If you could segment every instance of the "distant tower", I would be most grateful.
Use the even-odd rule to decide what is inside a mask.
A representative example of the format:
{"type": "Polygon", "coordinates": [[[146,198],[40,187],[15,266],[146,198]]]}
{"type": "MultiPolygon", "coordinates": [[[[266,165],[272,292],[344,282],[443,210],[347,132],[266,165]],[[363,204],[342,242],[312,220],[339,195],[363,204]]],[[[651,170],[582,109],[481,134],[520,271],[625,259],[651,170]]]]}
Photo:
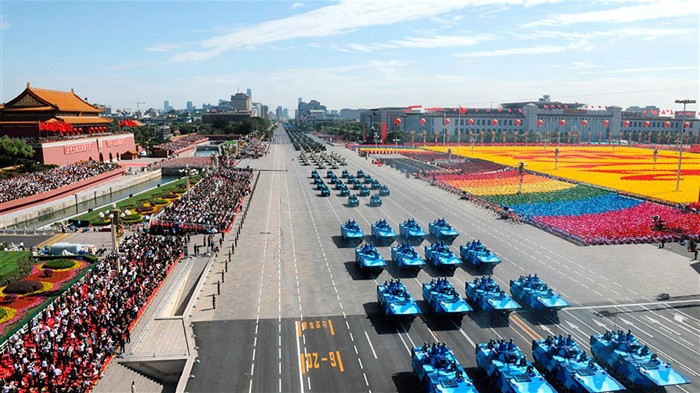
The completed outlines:
{"type": "Polygon", "coordinates": [[[163,105],[164,107],[164,112],[168,112],[170,109],[170,105],[168,100],[165,100],[163,105]]]}
{"type": "Polygon", "coordinates": [[[194,111],[194,107],[192,101],[187,101],[186,106],[188,114],[189,113],[193,113],[194,111]]]}
{"type": "Polygon", "coordinates": [[[253,96],[252,98],[252,90],[251,88],[247,88],[246,93],[248,97],[252,100],[253,96]]]}
{"type": "Polygon", "coordinates": [[[302,101],[302,97],[298,97],[298,104],[300,104],[304,101],[302,101]]]}

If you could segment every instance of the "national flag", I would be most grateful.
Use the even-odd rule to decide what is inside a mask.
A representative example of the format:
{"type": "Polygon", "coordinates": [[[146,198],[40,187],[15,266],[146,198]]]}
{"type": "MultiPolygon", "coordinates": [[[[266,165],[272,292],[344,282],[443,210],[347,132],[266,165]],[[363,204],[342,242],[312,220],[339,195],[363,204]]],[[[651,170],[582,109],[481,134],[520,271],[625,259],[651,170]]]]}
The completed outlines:
{"type": "Polygon", "coordinates": [[[543,107],[544,109],[548,109],[548,105],[545,104],[543,107]]]}
{"type": "Polygon", "coordinates": [[[466,114],[468,109],[465,107],[461,107],[463,106],[459,105],[459,112],[462,114],[466,114]]]}

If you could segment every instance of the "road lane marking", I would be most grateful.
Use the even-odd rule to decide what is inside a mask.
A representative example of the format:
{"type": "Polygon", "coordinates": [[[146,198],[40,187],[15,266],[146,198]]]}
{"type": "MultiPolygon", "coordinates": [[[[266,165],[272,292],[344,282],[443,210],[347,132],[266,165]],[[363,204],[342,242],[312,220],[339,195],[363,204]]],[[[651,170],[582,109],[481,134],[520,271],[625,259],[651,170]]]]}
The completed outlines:
{"type": "Polygon", "coordinates": [[[371,341],[368,335],[367,331],[364,332],[371,349],[373,355],[376,360],[378,358],[376,354],[375,350],[371,341]]]}

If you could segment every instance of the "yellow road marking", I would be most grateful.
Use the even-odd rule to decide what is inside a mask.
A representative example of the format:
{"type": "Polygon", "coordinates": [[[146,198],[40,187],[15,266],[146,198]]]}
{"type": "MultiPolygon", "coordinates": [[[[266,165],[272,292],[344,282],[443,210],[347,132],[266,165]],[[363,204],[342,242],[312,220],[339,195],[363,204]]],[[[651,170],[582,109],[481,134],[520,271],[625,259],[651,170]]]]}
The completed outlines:
{"type": "Polygon", "coordinates": [[[334,330],[333,325],[331,320],[329,318],[328,323],[329,321],[329,326],[331,334],[332,335],[334,335],[334,330]]]}
{"type": "Polygon", "coordinates": [[[540,335],[531,328],[525,324],[525,322],[515,315],[511,315],[510,319],[517,325],[522,329],[534,340],[540,340],[542,339],[540,335]]]}
{"type": "Polygon", "coordinates": [[[66,238],[72,234],[70,233],[58,233],[60,234],[56,234],[50,238],[36,245],[37,248],[42,248],[46,245],[50,245],[58,242],[66,238]]]}

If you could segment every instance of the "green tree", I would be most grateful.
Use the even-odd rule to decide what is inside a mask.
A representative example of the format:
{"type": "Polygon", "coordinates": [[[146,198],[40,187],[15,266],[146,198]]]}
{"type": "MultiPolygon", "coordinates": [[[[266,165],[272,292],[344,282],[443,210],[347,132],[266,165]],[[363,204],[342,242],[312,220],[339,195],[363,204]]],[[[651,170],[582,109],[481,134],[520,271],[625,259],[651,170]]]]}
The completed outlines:
{"type": "Polygon", "coordinates": [[[16,138],[10,138],[5,135],[0,140],[0,166],[8,166],[17,164],[31,159],[34,155],[34,149],[23,140],[16,138]]]}

